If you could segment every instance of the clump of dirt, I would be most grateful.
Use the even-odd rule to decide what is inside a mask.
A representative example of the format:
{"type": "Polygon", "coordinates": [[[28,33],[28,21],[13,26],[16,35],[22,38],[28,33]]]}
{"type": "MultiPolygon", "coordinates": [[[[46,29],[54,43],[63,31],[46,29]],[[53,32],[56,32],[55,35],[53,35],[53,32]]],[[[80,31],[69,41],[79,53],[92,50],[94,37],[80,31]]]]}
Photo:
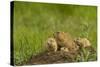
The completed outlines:
{"type": "Polygon", "coordinates": [[[29,61],[27,64],[34,64],[32,65],[41,64],[49,64],[60,63],[73,62],[74,62],[76,57],[78,53],[79,52],[69,52],[71,53],[67,52],[58,51],[56,52],[45,52],[40,54],[36,56],[33,56],[29,61]]]}
{"type": "MultiPolygon", "coordinates": [[[[25,65],[27,64],[28,65],[34,65],[47,64],[52,64],[63,63],[67,63],[71,62],[69,63],[74,62],[79,62],[75,60],[77,59],[77,56],[80,56],[81,58],[81,53],[83,52],[80,48],[78,51],[70,52],[59,51],[53,52],[48,52],[46,51],[35,56],[33,55],[25,65]]],[[[91,48],[86,48],[84,49],[90,52],[90,54],[94,54],[96,51],[95,52],[94,48],[93,48],[89,47],[91,48]]]]}

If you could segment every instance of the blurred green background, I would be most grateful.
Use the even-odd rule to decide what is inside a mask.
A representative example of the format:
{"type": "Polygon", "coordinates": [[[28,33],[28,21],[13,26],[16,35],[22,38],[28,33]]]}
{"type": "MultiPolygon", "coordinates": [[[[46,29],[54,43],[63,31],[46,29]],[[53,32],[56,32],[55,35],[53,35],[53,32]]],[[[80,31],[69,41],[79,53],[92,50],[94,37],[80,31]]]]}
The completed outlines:
{"type": "MultiPolygon", "coordinates": [[[[58,4],[41,3],[31,2],[21,2],[15,1],[14,4],[14,13],[13,15],[14,19],[13,23],[14,29],[13,27],[14,45],[14,61],[16,65],[19,64],[23,64],[27,61],[28,61],[30,57],[44,51],[44,47],[43,46],[48,37],[52,36],[53,32],[60,31],[67,32],[71,34],[73,38],[76,37],[87,37],[91,42],[93,47],[96,48],[97,48],[97,7],[95,6],[84,6],[76,5],[58,4]]],[[[95,60],[96,54],[92,58],[92,60],[95,60]]]]}

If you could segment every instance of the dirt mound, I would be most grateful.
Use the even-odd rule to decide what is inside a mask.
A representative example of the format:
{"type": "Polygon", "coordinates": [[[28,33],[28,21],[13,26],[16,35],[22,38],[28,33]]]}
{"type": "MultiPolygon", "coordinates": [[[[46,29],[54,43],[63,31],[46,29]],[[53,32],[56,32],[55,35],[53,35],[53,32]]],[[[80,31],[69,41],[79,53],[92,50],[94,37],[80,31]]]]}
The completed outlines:
{"type": "MultiPolygon", "coordinates": [[[[78,62],[76,60],[77,56],[81,55],[79,56],[81,56],[82,52],[82,50],[77,50],[79,51],[71,52],[64,52],[60,51],[54,52],[46,52],[45,50],[45,52],[38,54],[40,55],[32,56],[28,62],[27,61],[27,65],[31,65],[44,64],[49,64],[62,63],[74,62],[78,62]]],[[[87,50],[87,48],[85,49],[91,53],[91,54],[95,53],[94,49],[88,48],[87,50]]]]}
{"type": "Polygon", "coordinates": [[[60,63],[73,62],[74,62],[74,60],[77,54],[76,52],[72,52],[68,53],[69,52],[56,51],[58,52],[45,52],[40,54],[36,56],[33,56],[28,63],[29,64],[47,64],[60,63]]]}

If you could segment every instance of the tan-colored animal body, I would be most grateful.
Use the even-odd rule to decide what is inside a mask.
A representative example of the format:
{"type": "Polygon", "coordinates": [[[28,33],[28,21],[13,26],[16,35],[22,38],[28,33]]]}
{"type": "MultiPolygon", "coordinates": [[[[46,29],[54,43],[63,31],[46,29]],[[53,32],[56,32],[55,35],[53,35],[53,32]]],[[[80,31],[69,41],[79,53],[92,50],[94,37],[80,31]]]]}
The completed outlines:
{"type": "Polygon", "coordinates": [[[54,34],[54,38],[55,38],[57,43],[60,48],[63,47],[69,48],[67,49],[70,51],[74,51],[78,49],[78,47],[75,43],[71,36],[67,33],[61,32],[57,32],[55,33],[54,34]]]}
{"type": "Polygon", "coordinates": [[[78,38],[76,39],[75,40],[76,44],[78,44],[80,46],[85,48],[86,47],[90,47],[91,45],[90,41],[86,38],[78,38]]]}
{"type": "Polygon", "coordinates": [[[46,47],[48,51],[52,51],[56,52],[57,50],[57,44],[55,39],[53,38],[48,38],[47,42],[46,43],[46,47]]]}
{"type": "Polygon", "coordinates": [[[64,47],[61,47],[60,50],[64,52],[69,52],[68,48],[64,47]]]}

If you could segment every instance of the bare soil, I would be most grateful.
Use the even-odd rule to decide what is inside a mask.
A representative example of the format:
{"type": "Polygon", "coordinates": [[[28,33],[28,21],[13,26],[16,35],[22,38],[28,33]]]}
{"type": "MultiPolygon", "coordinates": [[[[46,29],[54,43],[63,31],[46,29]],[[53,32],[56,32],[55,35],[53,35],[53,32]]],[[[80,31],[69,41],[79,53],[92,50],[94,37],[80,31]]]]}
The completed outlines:
{"type": "MultiPolygon", "coordinates": [[[[55,64],[60,63],[67,63],[71,62],[69,63],[73,62],[77,62],[75,60],[78,54],[79,55],[81,51],[82,50],[77,50],[79,51],[69,52],[64,52],[60,51],[54,52],[48,52],[46,51],[35,56],[33,55],[26,64],[29,65],[34,65],[47,64],[54,64],[57,63],[55,64]]],[[[95,50],[89,48],[88,50],[92,52],[95,50]]]]}

